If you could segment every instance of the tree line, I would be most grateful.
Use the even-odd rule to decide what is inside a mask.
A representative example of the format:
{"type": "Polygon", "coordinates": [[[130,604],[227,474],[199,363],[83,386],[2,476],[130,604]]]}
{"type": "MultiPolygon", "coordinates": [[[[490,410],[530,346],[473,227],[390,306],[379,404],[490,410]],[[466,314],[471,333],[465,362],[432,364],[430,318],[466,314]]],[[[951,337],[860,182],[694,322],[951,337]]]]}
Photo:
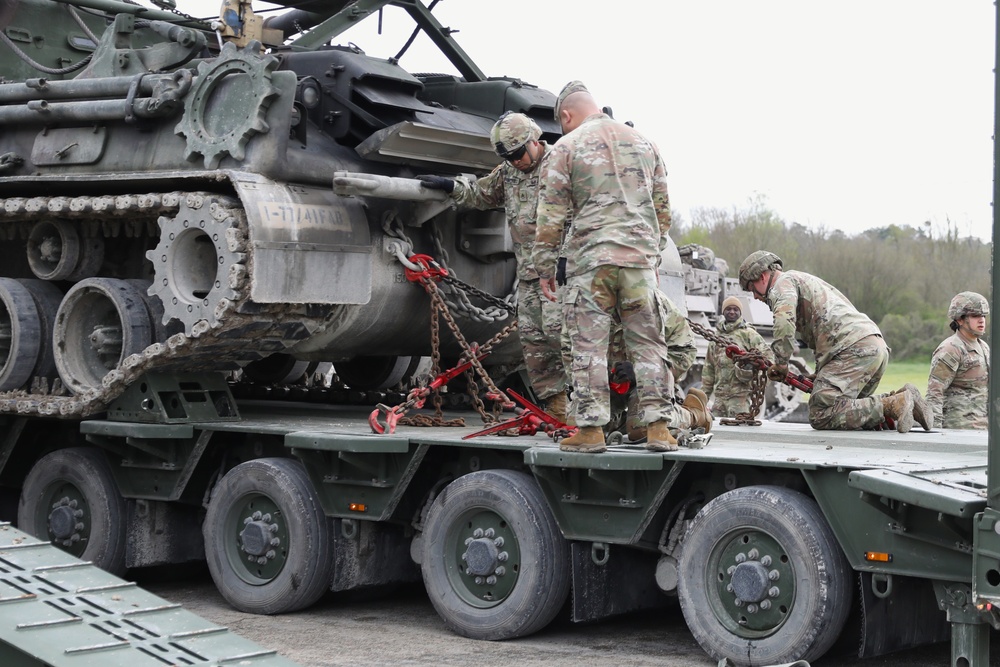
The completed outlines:
{"type": "Polygon", "coordinates": [[[692,211],[690,222],[675,215],[671,235],[678,244],[697,243],[707,246],[730,264],[730,277],[736,277],[740,263],[749,253],[763,248],[779,254],[786,269],[801,270],[818,276],[843,292],[859,310],[871,317],[880,327],[894,358],[928,360],[938,344],[951,333],[946,311],[953,296],[962,291],[976,291],[991,300],[991,244],[971,236],[963,236],[951,221],[942,229],[934,229],[930,223],[919,226],[889,225],[850,236],[838,230],[815,229],[784,220],[759,197],[741,209],[702,208],[692,211]]]}

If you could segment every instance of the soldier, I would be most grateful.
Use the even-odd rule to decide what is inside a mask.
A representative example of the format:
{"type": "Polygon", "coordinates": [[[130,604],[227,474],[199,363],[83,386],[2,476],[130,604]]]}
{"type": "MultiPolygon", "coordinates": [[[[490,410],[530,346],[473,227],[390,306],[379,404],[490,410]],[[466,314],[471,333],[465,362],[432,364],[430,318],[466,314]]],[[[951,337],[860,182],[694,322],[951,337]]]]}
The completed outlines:
{"type": "MultiPolygon", "coordinates": [[[[697,356],[697,347],[694,333],[688,321],[674,303],[663,292],[658,290],[658,299],[664,324],[664,338],[668,347],[667,367],[669,372],[663,379],[661,389],[663,395],[673,400],[678,398],[675,391],[675,381],[681,381],[694,362],[697,356]]],[[[627,434],[630,442],[641,442],[647,438],[647,428],[641,424],[637,390],[633,387],[628,396],[627,415],[627,434]]],[[[613,338],[611,354],[613,360],[624,356],[623,331],[618,327],[613,338]]],[[[669,425],[670,429],[687,428],[692,424],[685,422],[686,410],[674,410],[669,425]]],[[[707,405],[708,399],[700,389],[690,389],[691,393],[700,398],[702,402],[707,405]]],[[[701,426],[710,431],[710,424],[701,426]]]]}
{"type": "MultiPolygon", "coordinates": [[[[702,389],[708,397],[715,395],[715,399],[712,409],[714,415],[732,417],[750,411],[751,383],[755,374],[755,370],[738,367],[725,353],[725,349],[710,341],[702,374],[702,389]]],[[[770,361],[774,361],[773,355],[762,336],[742,318],[742,307],[739,299],[733,295],[723,300],[722,319],[715,325],[721,334],[731,339],[745,351],[755,350],[761,353],[770,361]]]]}
{"type": "MultiPolygon", "coordinates": [[[[571,366],[569,372],[574,393],[572,411],[579,432],[559,443],[564,451],[598,453],[606,450],[602,427],[611,420],[607,368],[609,339],[614,321],[622,323],[627,357],[633,362],[643,424],[649,424],[647,449],[672,452],[678,445],[668,428],[676,409],[671,397],[663,396],[658,385],[669,372],[663,322],[658,301],[656,266],[661,251],[667,246],[670,217],[665,168],[654,145],[629,126],[615,121],[602,111],[581,81],[570,82],[560,93],[554,111],[565,135],[552,148],[539,202],[537,233],[533,257],[544,294],[554,301],[557,282],[565,284],[563,299],[564,326],[571,344],[571,366]]],[[[711,416],[697,396],[686,396],[683,422],[711,425],[711,416]]]]}
{"type": "Polygon", "coordinates": [[[816,373],[809,403],[809,421],[814,429],[853,429],[876,428],[887,418],[895,419],[897,431],[904,433],[911,429],[915,419],[926,430],[932,429],[932,415],[916,387],[910,384],[891,394],[873,396],[888,363],[889,351],[875,322],[856,309],[844,295],[823,280],[804,272],[783,270],[782,259],[768,251],[756,251],[745,259],[739,270],[740,285],[757,299],[767,303],[774,314],[774,339],[771,345],[776,361],[767,371],[768,379],[781,382],[788,374],[788,359],[792,356],[797,336],[815,351],[816,373]]]}
{"type": "Polygon", "coordinates": [[[534,243],[537,205],[542,165],[551,149],[546,142],[540,140],[541,131],[537,124],[524,114],[507,112],[492,127],[491,138],[496,154],[505,160],[488,175],[477,180],[462,176],[453,179],[437,176],[418,176],[424,187],[446,191],[458,205],[479,209],[504,208],[514,247],[518,277],[517,297],[518,329],[529,380],[533,390],[548,412],[560,421],[566,422],[567,402],[566,376],[560,348],[561,308],[544,297],[539,285],[539,276],[532,264],[531,254],[534,243]]]}
{"type": "Polygon", "coordinates": [[[983,338],[986,326],[986,318],[989,314],[989,304],[983,296],[974,292],[961,292],[952,299],[948,312],[950,327],[955,333],[939,345],[933,354],[927,392],[927,402],[936,422],[947,428],[987,429],[988,425],[988,377],[990,361],[990,348],[983,338]]]}

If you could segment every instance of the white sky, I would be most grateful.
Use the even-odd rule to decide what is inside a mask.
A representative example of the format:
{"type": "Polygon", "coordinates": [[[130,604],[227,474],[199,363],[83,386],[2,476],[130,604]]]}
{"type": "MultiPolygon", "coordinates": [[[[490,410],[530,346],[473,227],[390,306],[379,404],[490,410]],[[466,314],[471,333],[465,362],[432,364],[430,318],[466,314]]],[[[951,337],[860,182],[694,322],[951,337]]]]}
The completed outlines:
{"type": "MultiPolygon", "coordinates": [[[[618,120],[629,120],[658,144],[668,169],[672,206],[689,221],[694,207],[743,207],[758,194],[786,221],[852,234],[889,224],[919,226],[929,221],[938,235],[950,224],[962,235],[991,238],[993,87],[995,8],[990,0],[682,0],[442,0],[433,11],[441,23],[461,31],[454,36],[487,75],[516,77],[557,93],[568,80],[582,79],[602,105],[611,105],[618,120]]],[[[355,42],[371,56],[393,56],[413,27],[401,10],[387,8],[380,38],[372,17],[337,42],[355,42]]],[[[408,71],[453,71],[422,36],[400,62],[408,71]]],[[[217,13],[218,3],[208,0],[179,0],[179,8],[201,17],[217,13]]]]}

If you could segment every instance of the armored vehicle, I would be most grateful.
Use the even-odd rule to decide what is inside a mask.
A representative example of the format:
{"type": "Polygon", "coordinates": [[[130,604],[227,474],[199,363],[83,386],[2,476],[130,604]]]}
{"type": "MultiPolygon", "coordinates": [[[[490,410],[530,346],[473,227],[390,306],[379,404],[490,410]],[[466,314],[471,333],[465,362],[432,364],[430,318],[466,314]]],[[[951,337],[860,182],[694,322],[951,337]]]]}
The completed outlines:
{"type": "MultiPolygon", "coordinates": [[[[6,331],[0,391],[26,391],[14,400],[27,411],[70,416],[98,411],[143,372],[236,368],[279,352],[299,360],[349,362],[365,357],[365,389],[393,383],[412,357],[430,354],[429,308],[412,297],[399,258],[426,252],[454,275],[501,299],[509,294],[513,280],[510,239],[497,212],[456,212],[417,187],[404,201],[336,196],[330,184],[335,172],[404,176],[427,170],[483,172],[497,163],[487,135],[497,116],[507,110],[526,112],[551,134],[553,94],[512,79],[486,79],[421,3],[308,3],[265,28],[246,3],[227,4],[215,29],[171,13],[122,2],[5,2],[4,25],[9,54],[1,64],[0,113],[5,130],[0,141],[0,255],[5,266],[0,291],[6,331]],[[400,6],[437,38],[463,76],[413,76],[394,61],[369,57],[356,47],[326,44],[358,17],[387,4],[400,6]]],[[[508,310],[466,298],[462,330],[472,340],[485,340],[499,330],[508,310]]],[[[518,360],[516,343],[493,350],[491,365],[518,360]]]]}
{"type": "MultiPolygon", "coordinates": [[[[506,109],[525,112],[553,137],[552,94],[516,80],[486,78],[420,0],[307,0],[285,3],[294,10],[265,23],[244,3],[228,0],[213,25],[115,0],[25,1],[0,4],[9,57],[0,64],[0,204],[1,302],[0,510],[23,530],[116,574],[134,568],[204,559],[221,594],[240,611],[269,614],[305,609],[327,592],[421,580],[449,629],[476,639],[506,639],[539,631],[567,607],[576,622],[678,602],[695,638],[714,659],[756,665],[819,658],[842,637],[868,656],[947,637],[951,625],[954,665],[987,666],[990,626],[1000,626],[1000,464],[984,433],[814,432],[807,425],[714,426],[708,434],[682,433],[683,450],[660,453],[617,442],[600,455],[561,453],[529,405],[498,435],[477,436],[470,427],[379,422],[398,408],[309,403],[296,392],[235,393],[232,372],[283,379],[298,362],[331,362],[356,391],[392,387],[409,375],[415,357],[438,353],[463,368],[483,360],[497,376],[519,359],[516,341],[506,338],[514,266],[502,215],[456,211],[410,178],[419,173],[483,173],[496,162],[487,138],[494,119],[506,109]],[[460,76],[410,74],[398,63],[330,42],[348,26],[388,5],[403,9],[451,60],[460,76]],[[440,313],[452,335],[433,336],[440,313]]],[[[678,257],[661,263],[661,286],[683,303],[683,264],[678,257]]],[[[416,409],[428,395],[421,385],[401,405],[416,409]]]]}

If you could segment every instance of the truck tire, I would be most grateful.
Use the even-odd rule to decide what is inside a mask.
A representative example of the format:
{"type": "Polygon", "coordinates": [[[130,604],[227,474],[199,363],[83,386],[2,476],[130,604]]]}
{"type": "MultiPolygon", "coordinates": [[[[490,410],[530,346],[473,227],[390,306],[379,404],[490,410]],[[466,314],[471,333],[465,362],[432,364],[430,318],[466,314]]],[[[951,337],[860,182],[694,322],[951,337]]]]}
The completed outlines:
{"type": "Polygon", "coordinates": [[[50,540],[52,544],[117,576],[125,572],[127,530],[126,519],[126,504],[117,487],[109,464],[103,452],[94,448],[73,448],[55,451],[39,459],[25,479],[20,496],[18,510],[18,528],[43,540],[50,540]]]}
{"type": "Polygon", "coordinates": [[[799,492],[780,487],[756,486],[733,490],[711,501],[695,516],[679,552],[679,602],[688,627],[702,648],[716,660],[728,659],[740,666],[786,663],[798,660],[812,661],[822,656],[840,635],[849,613],[852,596],[852,570],[816,502],[799,492]]]}
{"type": "Polygon", "coordinates": [[[271,615],[299,610],[312,604],[322,596],[329,584],[333,566],[332,534],[329,519],[324,513],[303,465],[295,460],[280,458],[265,458],[246,462],[235,467],[222,478],[212,493],[203,527],[206,557],[211,575],[219,591],[232,606],[243,612],[271,615]]]}
{"type": "Polygon", "coordinates": [[[569,545],[562,535],[535,480],[525,473],[506,470],[485,470],[464,475],[447,486],[434,501],[428,515],[423,541],[422,573],[426,589],[435,608],[450,629],[460,635],[477,639],[498,640],[525,636],[544,628],[560,610],[568,595],[570,583],[569,545]]]}

